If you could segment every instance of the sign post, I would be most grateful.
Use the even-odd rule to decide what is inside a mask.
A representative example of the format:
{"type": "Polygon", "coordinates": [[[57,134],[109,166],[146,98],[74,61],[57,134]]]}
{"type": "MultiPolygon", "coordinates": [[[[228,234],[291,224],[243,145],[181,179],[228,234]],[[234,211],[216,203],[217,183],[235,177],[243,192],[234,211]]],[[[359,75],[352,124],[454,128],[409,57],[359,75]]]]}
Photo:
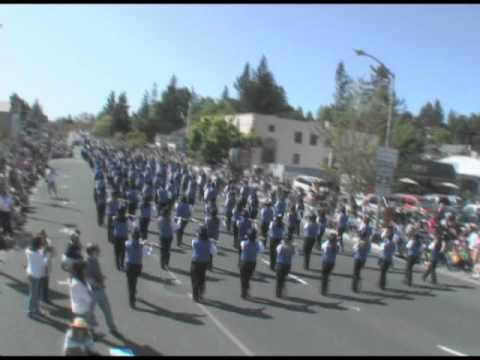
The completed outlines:
{"type": "Polygon", "coordinates": [[[377,216],[377,228],[379,228],[380,222],[380,211],[381,199],[385,196],[390,195],[393,181],[394,171],[396,167],[398,158],[398,151],[392,148],[388,147],[379,147],[377,151],[376,158],[376,183],[375,187],[376,193],[379,199],[378,205],[377,216]]]}

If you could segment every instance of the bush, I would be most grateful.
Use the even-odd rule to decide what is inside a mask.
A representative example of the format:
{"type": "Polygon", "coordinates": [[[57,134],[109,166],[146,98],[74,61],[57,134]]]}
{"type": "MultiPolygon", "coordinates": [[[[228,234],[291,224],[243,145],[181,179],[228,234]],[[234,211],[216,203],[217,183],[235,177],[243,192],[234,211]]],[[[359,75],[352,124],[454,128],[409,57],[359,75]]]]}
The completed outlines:
{"type": "Polygon", "coordinates": [[[148,140],[146,134],[140,131],[136,130],[135,130],[128,133],[127,133],[126,137],[126,141],[129,146],[133,146],[138,147],[145,146],[148,142],[148,140]]]}
{"type": "Polygon", "coordinates": [[[111,136],[112,129],[112,125],[113,121],[111,116],[107,115],[101,117],[96,120],[93,132],[95,136],[100,137],[107,137],[111,136]]]}

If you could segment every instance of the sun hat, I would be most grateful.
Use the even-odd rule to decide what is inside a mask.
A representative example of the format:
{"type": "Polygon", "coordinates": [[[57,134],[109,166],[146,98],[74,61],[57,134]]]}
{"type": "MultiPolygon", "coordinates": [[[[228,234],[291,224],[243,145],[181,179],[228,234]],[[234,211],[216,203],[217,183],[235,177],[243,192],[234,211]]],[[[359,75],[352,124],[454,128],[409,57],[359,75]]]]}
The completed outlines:
{"type": "Polygon", "coordinates": [[[88,325],[86,321],[82,318],[80,317],[76,317],[72,323],[71,326],[73,328],[79,328],[88,329],[88,325]]]}

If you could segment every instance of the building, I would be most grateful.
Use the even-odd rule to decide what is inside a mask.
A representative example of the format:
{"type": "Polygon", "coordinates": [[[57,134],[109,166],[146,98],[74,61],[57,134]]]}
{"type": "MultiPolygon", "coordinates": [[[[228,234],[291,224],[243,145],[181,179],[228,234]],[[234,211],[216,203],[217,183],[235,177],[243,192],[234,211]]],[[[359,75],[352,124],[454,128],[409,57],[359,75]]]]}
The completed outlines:
{"type": "Polygon", "coordinates": [[[187,136],[187,128],[182,128],[169,134],[157,134],[155,137],[155,144],[158,146],[170,149],[176,151],[185,152],[187,147],[186,134],[187,136]]]}
{"type": "Polygon", "coordinates": [[[262,140],[262,146],[252,150],[251,165],[261,165],[268,166],[271,164],[280,164],[291,167],[304,168],[311,168],[318,169],[327,167],[331,150],[325,144],[325,132],[318,122],[294,120],[275,116],[252,113],[228,115],[224,118],[229,122],[233,124],[244,134],[253,133],[262,140]]]}
{"type": "Polygon", "coordinates": [[[450,156],[438,161],[439,163],[452,165],[458,178],[458,183],[461,193],[468,194],[472,195],[477,200],[480,196],[480,160],[471,157],[463,156],[450,156]]]}

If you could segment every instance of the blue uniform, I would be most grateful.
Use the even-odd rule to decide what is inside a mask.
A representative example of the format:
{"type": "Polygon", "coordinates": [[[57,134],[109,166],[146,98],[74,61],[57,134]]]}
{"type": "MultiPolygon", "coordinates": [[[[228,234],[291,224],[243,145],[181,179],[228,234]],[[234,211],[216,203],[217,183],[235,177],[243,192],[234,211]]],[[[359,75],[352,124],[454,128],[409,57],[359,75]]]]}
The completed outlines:
{"type": "Polygon", "coordinates": [[[277,256],[276,261],[278,264],[287,265],[291,265],[292,259],[294,254],[294,250],[293,249],[283,245],[284,244],[280,244],[277,248],[277,256]]]}
{"type": "Polygon", "coordinates": [[[180,217],[185,219],[189,219],[191,217],[191,213],[190,206],[186,203],[181,202],[181,203],[178,204],[176,210],[176,217],[180,217]]]}
{"type": "Polygon", "coordinates": [[[271,239],[280,239],[282,238],[284,233],[284,229],[283,226],[277,226],[275,222],[272,222],[270,225],[269,230],[269,234],[271,239]]]}
{"type": "Polygon", "coordinates": [[[113,235],[116,237],[128,238],[128,226],[127,221],[119,221],[118,219],[114,219],[113,226],[113,235]]]}
{"type": "Polygon", "coordinates": [[[384,240],[381,246],[381,258],[390,261],[392,260],[396,250],[396,246],[392,236],[392,239],[386,238],[384,240]]]}
{"type": "Polygon", "coordinates": [[[314,223],[310,222],[304,225],[304,236],[310,238],[316,238],[316,235],[317,237],[319,231],[319,227],[317,223],[315,221],[314,223]]]}
{"type": "Polygon", "coordinates": [[[240,260],[244,262],[256,262],[257,256],[258,253],[263,252],[263,245],[259,242],[247,240],[245,240],[241,242],[241,251],[240,260]]]}
{"type": "Polygon", "coordinates": [[[337,252],[338,252],[338,245],[336,244],[331,244],[330,241],[327,241],[323,243],[322,247],[323,253],[322,258],[322,262],[328,264],[335,264],[337,252]]]}
{"type": "Polygon", "coordinates": [[[160,238],[173,238],[173,229],[171,220],[168,218],[160,217],[158,223],[160,238]]]}
{"type": "Polygon", "coordinates": [[[354,248],[353,258],[356,260],[363,261],[361,262],[366,261],[371,248],[371,246],[370,242],[367,242],[367,243],[360,245],[357,246],[355,250],[354,248]]]}
{"type": "Polygon", "coordinates": [[[142,264],[143,256],[143,247],[144,246],[139,243],[135,245],[132,240],[128,240],[130,241],[126,241],[125,245],[126,257],[126,262],[129,264],[135,264],[140,265],[142,264]]]}
{"type": "Polygon", "coordinates": [[[220,221],[216,216],[215,218],[211,217],[206,217],[205,222],[207,229],[208,237],[217,240],[219,236],[220,222],[220,221]]]}
{"type": "Polygon", "coordinates": [[[215,253],[215,248],[214,244],[210,241],[209,240],[205,241],[201,241],[197,239],[193,239],[192,242],[192,261],[194,262],[207,263],[210,261],[210,255],[214,255],[215,253]]]}
{"type": "Polygon", "coordinates": [[[260,215],[262,223],[268,223],[268,224],[273,220],[274,214],[273,209],[270,207],[266,207],[261,209],[260,215]]]}
{"type": "Polygon", "coordinates": [[[152,207],[150,203],[146,204],[143,204],[140,209],[140,217],[143,218],[149,218],[151,217],[151,213],[152,207]]]}
{"type": "Polygon", "coordinates": [[[252,227],[252,223],[249,218],[244,218],[242,217],[238,222],[238,233],[239,239],[243,239],[246,237],[247,233],[252,227]]]}
{"type": "Polygon", "coordinates": [[[284,214],[286,210],[287,205],[285,200],[281,199],[282,200],[278,200],[275,205],[275,215],[284,214]]]}

